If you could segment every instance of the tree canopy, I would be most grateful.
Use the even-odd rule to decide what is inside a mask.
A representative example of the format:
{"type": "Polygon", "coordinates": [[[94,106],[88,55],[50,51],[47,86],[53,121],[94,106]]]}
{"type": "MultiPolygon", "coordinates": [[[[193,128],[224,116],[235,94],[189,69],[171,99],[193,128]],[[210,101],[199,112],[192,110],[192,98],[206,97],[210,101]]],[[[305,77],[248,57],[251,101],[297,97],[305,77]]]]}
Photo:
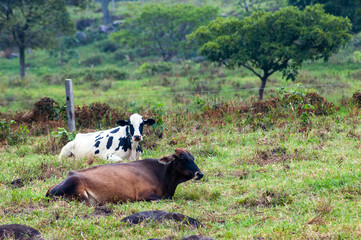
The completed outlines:
{"type": "Polygon", "coordinates": [[[207,26],[200,27],[197,31],[189,35],[189,40],[200,47],[199,52],[201,55],[205,56],[211,61],[221,63],[230,68],[241,66],[246,68],[253,72],[261,81],[261,85],[259,91],[259,100],[263,99],[263,93],[268,77],[277,71],[281,71],[284,78],[294,80],[304,60],[309,60],[324,59],[326,62],[332,54],[337,52],[341,46],[347,42],[351,37],[348,33],[351,27],[349,20],[341,17],[338,17],[325,13],[321,5],[307,6],[304,11],[300,11],[297,7],[288,7],[276,12],[256,12],[243,20],[239,20],[234,18],[219,18],[212,22],[207,26]]]}
{"type": "Polygon", "coordinates": [[[140,48],[146,51],[150,54],[160,55],[165,60],[171,59],[172,57],[181,53],[186,55],[195,50],[186,44],[186,35],[190,33],[202,25],[208,23],[216,17],[217,12],[216,8],[207,6],[201,7],[196,7],[192,5],[174,5],[170,6],[164,5],[147,5],[142,10],[139,16],[125,23],[126,28],[116,33],[112,34],[112,39],[129,47],[140,48]]]}
{"type": "Polygon", "coordinates": [[[66,8],[66,0],[0,0],[0,47],[15,47],[19,49],[20,71],[21,77],[25,77],[25,48],[49,48],[57,44],[59,35],[66,34],[73,34],[75,30],[74,25],[71,21],[66,8]]]}
{"type": "Polygon", "coordinates": [[[302,9],[309,5],[319,4],[323,4],[326,12],[336,16],[348,17],[351,21],[353,25],[352,30],[356,32],[361,31],[361,0],[288,0],[289,4],[296,6],[302,9]]]}

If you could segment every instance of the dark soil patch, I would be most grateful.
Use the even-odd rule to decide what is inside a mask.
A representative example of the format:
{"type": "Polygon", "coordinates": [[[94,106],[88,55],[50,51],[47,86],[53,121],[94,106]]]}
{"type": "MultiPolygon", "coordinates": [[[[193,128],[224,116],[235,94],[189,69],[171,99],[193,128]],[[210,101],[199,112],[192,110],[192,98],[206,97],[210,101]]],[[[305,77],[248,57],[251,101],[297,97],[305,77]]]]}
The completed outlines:
{"type": "Polygon", "coordinates": [[[192,235],[188,236],[181,238],[181,240],[214,240],[214,238],[202,236],[203,235],[192,235]]]}
{"type": "Polygon", "coordinates": [[[246,171],[236,171],[232,173],[232,175],[237,177],[241,180],[247,179],[249,175],[249,171],[248,170],[246,171]]]}
{"type": "Polygon", "coordinates": [[[105,217],[109,216],[113,214],[113,210],[108,208],[104,206],[100,206],[95,208],[93,213],[89,215],[84,216],[85,219],[89,219],[93,217],[94,218],[105,217]]]}
{"type": "Polygon", "coordinates": [[[147,211],[136,213],[124,218],[120,221],[125,222],[126,222],[132,225],[134,224],[138,224],[144,221],[150,222],[151,221],[162,222],[165,220],[171,220],[184,223],[191,226],[196,228],[204,226],[199,222],[199,221],[193,218],[191,218],[179,213],[170,213],[170,212],[155,210],[157,211],[147,211]]]}
{"type": "Polygon", "coordinates": [[[7,239],[26,240],[39,240],[43,239],[40,232],[28,226],[17,224],[9,224],[5,225],[0,225],[0,239],[7,239]]]}
{"type": "Polygon", "coordinates": [[[264,150],[257,149],[255,154],[253,158],[251,158],[248,162],[252,164],[257,164],[261,166],[266,165],[272,164],[278,162],[283,162],[289,159],[286,148],[280,147],[275,147],[275,148],[264,150]]]}
{"type": "Polygon", "coordinates": [[[10,184],[12,185],[12,187],[16,188],[20,188],[24,186],[23,180],[21,179],[15,179],[17,180],[13,180],[10,184]]]}

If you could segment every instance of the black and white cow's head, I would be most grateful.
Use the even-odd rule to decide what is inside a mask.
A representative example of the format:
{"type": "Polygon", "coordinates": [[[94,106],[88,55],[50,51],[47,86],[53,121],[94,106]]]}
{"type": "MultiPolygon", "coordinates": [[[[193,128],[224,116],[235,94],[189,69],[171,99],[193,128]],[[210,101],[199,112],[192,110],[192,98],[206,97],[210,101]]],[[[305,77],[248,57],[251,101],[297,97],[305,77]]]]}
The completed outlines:
{"type": "Polygon", "coordinates": [[[154,119],[149,119],[143,120],[143,118],[141,115],[137,114],[134,114],[130,116],[129,120],[120,120],[116,123],[120,126],[129,126],[130,133],[133,141],[141,141],[142,139],[143,128],[144,124],[148,125],[152,125],[156,122],[155,121],[154,119]]]}

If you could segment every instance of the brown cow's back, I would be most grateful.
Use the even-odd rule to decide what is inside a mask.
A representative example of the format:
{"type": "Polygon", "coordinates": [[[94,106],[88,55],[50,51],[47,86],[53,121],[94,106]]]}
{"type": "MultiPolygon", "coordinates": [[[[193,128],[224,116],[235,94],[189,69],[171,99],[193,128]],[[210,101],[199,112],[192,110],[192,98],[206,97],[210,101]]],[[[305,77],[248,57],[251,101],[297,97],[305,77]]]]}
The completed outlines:
{"type": "Polygon", "coordinates": [[[203,174],[194,162],[194,156],[184,149],[176,148],[174,154],[160,159],[147,159],[127,163],[109,164],[87,168],[87,169],[75,171],[70,171],[66,179],[57,185],[50,188],[45,196],[51,197],[62,196],[73,200],[76,199],[92,205],[101,204],[108,202],[118,202],[146,200],[147,201],[170,198],[174,196],[177,185],[183,182],[193,179],[197,180],[202,178],[203,174]]]}
{"type": "Polygon", "coordinates": [[[97,203],[102,204],[106,202],[120,202],[144,200],[148,195],[155,194],[159,196],[163,196],[160,179],[156,178],[153,170],[160,171],[164,170],[164,165],[159,163],[156,159],[147,159],[147,161],[142,160],[126,163],[101,165],[82,170],[70,172],[67,178],[78,178],[79,185],[77,183],[76,190],[77,194],[88,200],[90,204],[97,203]]]}

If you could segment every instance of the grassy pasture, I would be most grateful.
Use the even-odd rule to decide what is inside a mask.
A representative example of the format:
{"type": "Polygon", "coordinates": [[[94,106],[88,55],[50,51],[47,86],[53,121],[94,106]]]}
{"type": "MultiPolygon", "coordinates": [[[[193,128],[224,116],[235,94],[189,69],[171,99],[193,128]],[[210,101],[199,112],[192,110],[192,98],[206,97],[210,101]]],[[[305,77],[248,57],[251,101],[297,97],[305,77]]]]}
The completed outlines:
{"type": "MultiPolygon", "coordinates": [[[[361,128],[360,109],[358,105],[350,101],[351,95],[361,88],[359,62],[353,58],[354,47],[344,49],[327,63],[319,62],[306,62],[301,70],[296,82],[284,81],[278,73],[270,77],[265,94],[265,104],[257,105],[255,100],[260,82],[249,71],[239,69],[229,70],[215,65],[188,61],[173,63],[170,71],[151,73],[142,70],[143,63],[158,64],[156,59],[143,59],[131,62],[115,59],[115,53],[103,53],[99,41],[76,48],[79,58],[62,65],[45,51],[35,50],[27,54],[27,77],[23,80],[18,77],[18,59],[0,59],[0,121],[19,112],[30,112],[36,101],[43,97],[50,97],[63,106],[65,101],[63,83],[65,78],[73,78],[75,104],[81,106],[96,102],[103,102],[125,115],[136,112],[163,120],[167,127],[159,135],[159,129],[146,129],[143,158],[151,157],[157,158],[172,154],[176,147],[185,147],[195,156],[196,162],[205,175],[201,181],[189,181],[178,186],[174,200],[113,204],[95,208],[87,206],[82,203],[62,200],[50,201],[44,197],[48,188],[64,179],[69,171],[89,167],[86,159],[75,161],[57,159],[62,144],[49,133],[59,126],[66,127],[66,123],[60,119],[50,123],[29,126],[30,134],[20,131],[17,125],[10,131],[25,142],[15,144],[0,140],[0,224],[18,223],[30,226],[40,231],[45,239],[147,239],[151,238],[178,239],[188,235],[197,234],[223,239],[361,239],[360,211],[361,189],[360,178],[361,128]],[[181,213],[198,220],[205,226],[195,230],[185,224],[169,221],[162,223],[144,223],[132,226],[119,222],[122,218],[134,213],[149,210],[162,210],[181,213]],[[304,108],[307,104],[286,103],[277,108],[266,104],[272,99],[289,94],[296,97],[313,90],[334,104],[333,110],[319,115],[304,108]],[[112,76],[100,77],[91,71],[107,69],[127,73],[123,79],[112,76]],[[102,62],[93,67],[85,66],[84,62],[101,57],[102,62]]],[[[114,15],[130,15],[139,8],[132,2],[117,3],[114,15]]],[[[97,5],[86,13],[73,10],[72,15],[76,20],[85,16],[100,19],[101,13],[97,5]]],[[[237,1],[208,1],[213,5],[218,5],[224,14],[234,10],[237,1]]],[[[102,118],[94,128],[106,128],[110,125],[102,118]]],[[[102,160],[96,159],[92,165],[107,164],[102,160]]]]}
{"type": "MultiPolygon", "coordinates": [[[[0,164],[0,224],[16,223],[29,225],[40,231],[46,239],[143,239],[168,237],[175,239],[194,234],[199,234],[217,239],[282,238],[290,239],[319,238],[361,238],[359,219],[361,185],[358,180],[361,176],[359,160],[361,129],[360,125],[359,108],[354,103],[342,104],[336,106],[338,110],[329,115],[318,116],[311,114],[308,124],[289,107],[285,106],[280,110],[274,109],[267,113],[254,113],[242,114],[222,109],[204,108],[195,113],[184,110],[169,110],[163,119],[167,126],[162,138],[154,137],[152,130],[148,130],[145,142],[154,140],[155,146],[147,148],[143,157],[159,157],[171,154],[176,147],[184,147],[194,154],[196,162],[206,175],[201,181],[190,181],[179,186],[173,200],[106,205],[100,208],[89,207],[80,202],[50,201],[44,197],[48,188],[64,179],[69,170],[88,168],[87,159],[76,161],[65,160],[58,162],[56,154],[44,154],[54,143],[50,134],[37,137],[30,136],[26,143],[15,145],[4,145],[1,151],[0,164]],[[181,213],[197,219],[205,226],[194,230],[187,225],[173,222],[143,224],[132,226],[119,222],[122,218],[133,213],[147,210],[163,210],[181,213]],[[274,118],[282,111],[282,118],[274,118]],[[18,178],[22,181],[10,183],[18,178]],[[253,117],[253,124],[248,119],[253,117]]],[[[106,161],[97,159],[92,165],[105,164],[106,161]]]]}

